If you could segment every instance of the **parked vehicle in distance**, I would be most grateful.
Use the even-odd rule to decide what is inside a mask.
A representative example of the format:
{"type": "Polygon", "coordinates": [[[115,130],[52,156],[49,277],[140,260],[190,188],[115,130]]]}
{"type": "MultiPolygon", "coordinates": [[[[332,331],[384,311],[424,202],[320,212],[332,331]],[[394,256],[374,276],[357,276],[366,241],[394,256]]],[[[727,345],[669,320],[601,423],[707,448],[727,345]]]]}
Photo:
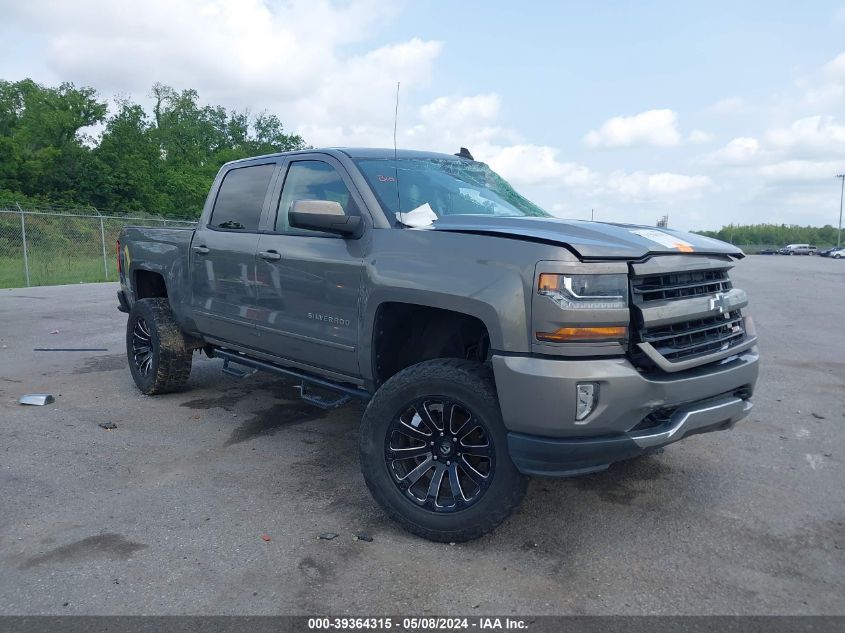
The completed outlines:
{"type": "Polygon", "coordinates": [[[817,247],[809,244],[789,244],[781,251],[788,255],[815,255],[817,251],[817,247]]]}
{"type": "Polygon", "coordinates": [[[771,248],[765,248],[767,249],[762,249],[757,253],[760,255],[774,255],[778,254],[778,250],[771,248]]]}
{"type": "Polygon", "coordinates": [[[819,250],[816,254],[822,257],[827,257],[831,256],[834,251],[838,250],[838,247],[834,246],[823,250],[819,250]]]}
{"type": "Polygon", "coordinates": [[[845,257],[845,247],[835,249],[831,249],[829,256],[835,259],[840,259],[845,257]]]}
{"type": "Polygon", "coordinates": [[[223,371],[241,378],[258,369],[301,381],[301,397],[318,406],[334,409],[354,397],[368,402],[360,429],[360,464],[367,487],[386,514],[417,535],[442,542],[473,540],[495,528],[522,501],[528,476],[572,476],[604,470],[613,462],[642,455],[693,434],[728,429],[749,413],[758,371],[757,339],[744,291],[734,286],[728,271],[744,255],[739,248],[714,239],[664,228],[556,219],[517,193],[507,182],[463,149],[458,155],[373,149],[314,149],[228,162],[217,175],[196,228],[125,227],[119,237],[120,310],[127,312],[126,347],[132,377],[143,394],[163,394],[186,386],[196,350],[223,360],[223,371]]]}

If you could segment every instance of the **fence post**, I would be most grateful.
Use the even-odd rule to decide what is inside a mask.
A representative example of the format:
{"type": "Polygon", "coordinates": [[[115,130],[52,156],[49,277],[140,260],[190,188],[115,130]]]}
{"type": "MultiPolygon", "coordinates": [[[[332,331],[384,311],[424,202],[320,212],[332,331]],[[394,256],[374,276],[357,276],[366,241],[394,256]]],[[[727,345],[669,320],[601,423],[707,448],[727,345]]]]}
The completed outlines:
{"type": "Polygon", "coordinates": [[[30,276],[28,262],[28,251],[26,239],[25,216],[23,210],[17,202],[14,203],[20,212],[23,252],[26,287],[30,287],[30,276]]]}
{"type": "Polygon", "coordinates": [[[104,223],[103,217],[95,207],[94,209],[99,217],[101,236],[101,241],[104,269],[105,280],[108,281],[109,277],[105,242],[104,223]]]}

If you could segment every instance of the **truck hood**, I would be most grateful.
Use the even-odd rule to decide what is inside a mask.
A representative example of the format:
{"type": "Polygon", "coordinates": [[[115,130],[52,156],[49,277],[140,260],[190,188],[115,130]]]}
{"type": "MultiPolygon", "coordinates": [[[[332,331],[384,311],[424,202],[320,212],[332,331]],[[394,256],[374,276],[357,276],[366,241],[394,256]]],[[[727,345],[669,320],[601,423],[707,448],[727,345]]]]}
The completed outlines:
{"type": "Polygon", "coordinates": [[[537,217],[501,217],[477,215],[443,216],[425,230],[487,234],[515,239],[532,240],[555,243],[567,247],[582,259],[640,259],[650,254],[672,254],[685,253],[727,255],[738,258],[745,257],[741,249],[727,243],[695,234],[669,229],[637,225],[596,222],[537,217]]]}

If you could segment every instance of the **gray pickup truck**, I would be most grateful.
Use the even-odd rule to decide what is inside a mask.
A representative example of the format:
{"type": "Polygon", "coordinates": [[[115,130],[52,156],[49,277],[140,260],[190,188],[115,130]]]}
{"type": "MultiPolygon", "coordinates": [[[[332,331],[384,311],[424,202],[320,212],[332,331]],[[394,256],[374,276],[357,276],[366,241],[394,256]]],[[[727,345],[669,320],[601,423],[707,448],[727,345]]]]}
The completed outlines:
{"type": "Polygon", "coordinates": [[[337,407],[355,397],[367,401],[360,432],[360,466],[371,493],[387,514],[415,534],[438,541],[466,541],[494,529],[522,501],[528,476],[571,476],[601,471],[616,461],[639,456],[693,434],[730,428],[749,413],[758,367],[755,329],[746,311],[747,293],[733,286],[728,270],[744,253],[727,243],[668,229],[552,218],[463,148],[459,155],[372,149],[324,149],[263,156],[224,164],[215,180],[196,229],[126,227],[119,237],[120,309],[129,314],[125,341],[132,378],[143,393],[153,395],[185,387],[196,350],[223,360],[223,370],[238,377],[259,369],[300,381],[302,397],[319,407],[337,407]]]}

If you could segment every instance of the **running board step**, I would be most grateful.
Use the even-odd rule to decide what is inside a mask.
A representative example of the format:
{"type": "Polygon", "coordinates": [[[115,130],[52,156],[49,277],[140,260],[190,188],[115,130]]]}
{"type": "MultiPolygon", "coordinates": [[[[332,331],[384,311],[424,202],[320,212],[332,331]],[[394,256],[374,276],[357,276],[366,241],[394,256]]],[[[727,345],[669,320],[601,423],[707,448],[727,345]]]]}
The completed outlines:
{"type": "Polygon", "coordinates": [[[237,361],[232,361],[228,358],[224,358],[224,364],[223,362],[222,372],[238,379],[243,379],[257,372],[257,368],[249,368],[248,371],[231,366],[233,363],[238,364],[237,361]]]}
{"type": "Polygon", "coordinates": [[[214,349],[213,356],[224,359],[223,372],[239,379],[244,378],[260,370],[276,374],[288,378],[293,378],[300,381],[299,389],[301,398],[307,402],[323,409],[333,409],[342,406],[350,401],[352,397],[367,400],[371,399],[371,394],[363,389],[336,382],[298,370],[251,358],[232,351],[221,349],[214,349]],[[327,391],[336,396],[333,400],[329,395],[324,396],[307,390],[308,386],[316,387],[327,391]],[[246,368],[246,370],[231,366],[235,365],[246,368]]]}
{"type": "Polygon", "coordinates": [[[303,382],[299,385],[300,395],[301,399],[317,407],[328,410],[339,408],[347,403],[351,400],[351,396],[345,393],[332,390],[337,397],[333,399],[314,393],[310,393],[306,391],[308,383],[303,382]]]}

